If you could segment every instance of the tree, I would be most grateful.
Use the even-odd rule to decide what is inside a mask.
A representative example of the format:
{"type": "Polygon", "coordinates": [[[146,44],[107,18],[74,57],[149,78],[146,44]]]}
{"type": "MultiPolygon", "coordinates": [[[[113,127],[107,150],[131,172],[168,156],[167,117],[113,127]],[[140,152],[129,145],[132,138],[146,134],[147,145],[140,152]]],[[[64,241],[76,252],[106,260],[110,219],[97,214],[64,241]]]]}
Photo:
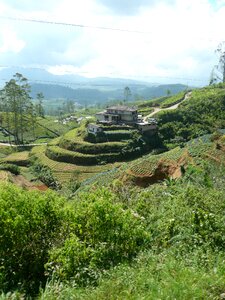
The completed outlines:
{"type": "Polygon", "coordinates": [[[127,102],[128,100],[131,95],[131,91],[129,87],[128,86],[124,88],[124,102],[127,102]]]}
{"type": "Polygon", "coordinates": [[[31,101],[27,107],[27,112],[28,124],[29,128],[32,128],[33,136],[34,139],[36,139],[36,135],[35,130],[37,122],[37,110],[35,106],[31,101]]]}
{"type": "Polygon", "coordinates": [[[37,93],[37,97],[38,103],[36,105],[36,112],[38,116],[44,118],[45,112],[44,113],[43,103],[44,97],[43,93],[37,93]]]}
{"type": "Polygon", "coordinates": [[[27,128],[27,109],[31,101],[30,92],[30,87],[26,78],[22,74],[16,73],[10,81],[6,83],[1,93],[1,97],[2,105],[7,115],[8,128],[9,127],[13,128],[11,130],[14,136],[15,144],[23,143],[23,138],[24,132],[27,128]]]}
{"type": "Polygon", "coordinates": [[[170,89],[167,89],[166,93],[168,97],[172,94],[171,93],[170,89]]]}

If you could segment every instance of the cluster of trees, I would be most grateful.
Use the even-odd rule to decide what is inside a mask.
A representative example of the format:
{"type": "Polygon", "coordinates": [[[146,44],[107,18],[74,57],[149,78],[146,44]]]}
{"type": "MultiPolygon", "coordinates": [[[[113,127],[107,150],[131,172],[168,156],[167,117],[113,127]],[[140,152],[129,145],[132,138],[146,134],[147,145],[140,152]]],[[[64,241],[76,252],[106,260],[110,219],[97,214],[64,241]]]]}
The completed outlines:
{"type": "Polygon", "coordinates": [[[1,116],[1,125],[6,124],[5,129],[9,135],[9,140],[11,135],[13,135],[15,143],[19,144],[24,142],[24,133],[27,131],[32,131],[35,139],[35,127],[37,120],[37,116],[44,117],[44,110],[42,104],[44,97],[42,93],[37,94],[38,103],[34,104],[30,96],[30,87],[26,78],[22,74],[16,73],[10,81],[6,83],[4,87],[0,92],[0,110],[3,112],[1,116]]]}

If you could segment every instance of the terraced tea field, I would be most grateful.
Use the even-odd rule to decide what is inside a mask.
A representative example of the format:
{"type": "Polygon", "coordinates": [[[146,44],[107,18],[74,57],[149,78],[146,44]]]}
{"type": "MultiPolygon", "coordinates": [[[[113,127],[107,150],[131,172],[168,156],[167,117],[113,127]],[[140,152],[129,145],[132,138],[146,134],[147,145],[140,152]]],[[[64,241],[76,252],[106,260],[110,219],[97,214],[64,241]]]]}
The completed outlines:
{"type": "Polygon", "coordinates": [[[149,155],[145,158],[139,159],[138,161],[134,161],[131,165],[131,167],[126,171],[130,174],[131,174],[135,176],[151,176],[155,171],[161,162],[165,164],[168,162],[169,163],[175,163],[185,154],[185,150],[179,147],[176,148],[170,151],[157,155],[149,155]]]}
{"type": "Polygon", "coordinates": [[[103,165],[87,166],[82,166],[63,162],[59,162],[51,159],[46,156],[45,153],[45,146],[37,146],[33,148],[31,152],[31,156],[35,156],[41,164],[46,166],[50,168],[53,172],[53,173],[60,182],[63,183],[70,180],[73,177],[77,177],[75,178],[79,181],[87,180],[86,179],[99,173],[108,171],[116,166],[120,166],[120,163],[108,164],[103,165]]]}
{"type": "Polygon", "coordinates": [[[15,164],[21,166],[27,166],[29,163],[29,151],[23,151],[21,152],[16,152],[9,155],[2,159],[2,162],[5,162],[15,164]]]}

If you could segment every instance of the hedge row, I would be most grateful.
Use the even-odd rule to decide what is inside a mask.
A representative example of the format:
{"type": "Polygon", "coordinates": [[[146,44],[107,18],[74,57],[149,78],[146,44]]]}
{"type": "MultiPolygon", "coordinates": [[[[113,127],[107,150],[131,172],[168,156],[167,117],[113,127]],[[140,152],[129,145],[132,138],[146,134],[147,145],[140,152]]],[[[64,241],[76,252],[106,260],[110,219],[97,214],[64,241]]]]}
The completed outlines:
{"type": "Polygon", "coordinates": [[[162,108],[166,108],[179,103],[183,100],[184,100],[186,92],[184,91],[181,92],[176,95],[170,97],[164,101],[161,105],[162,108]]]}
{"type": "Polygon", "coordinates": [[[122,150],[127,144],[126,142],[118,142],[98,143],[91,143],[83,141],[70,140],[65,138],[62,138],[59,143],[59,147],[72,151],[79,152],[85,154],[99,154],[104,153],[121,152],[122,150]]]}
{"type": "Polygon", "coordinates": [[[47,147],[45,152],[46,156],[53,160],[64,162],[71,163],[79,165],[93,165],[97,164],[101,162],[114,162],[120,160],[122,157],[120,152],[118,153],[109,153],[93,155],[91,154],[84,154],[77,152],[70,151],[65,149],[63,149],[57,146],[53,146],[51,147],[47,147]]]}

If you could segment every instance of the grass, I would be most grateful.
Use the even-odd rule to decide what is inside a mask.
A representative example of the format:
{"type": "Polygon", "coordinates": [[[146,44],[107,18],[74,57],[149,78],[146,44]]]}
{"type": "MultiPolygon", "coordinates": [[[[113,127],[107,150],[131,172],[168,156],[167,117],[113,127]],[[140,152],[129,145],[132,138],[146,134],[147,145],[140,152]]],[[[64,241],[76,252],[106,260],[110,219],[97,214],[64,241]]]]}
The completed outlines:
{"type": "Polygon", "coordinates": [[[117,160],[117,157],[120,158],[120,153],[111,153],[95,154],[97,155],[91,154],[85,154],[78,152],[68,150],[61,148],[57,146],[50,146],[52,147],[47,147],[46,152],[46,154],[50,159],[62,162],[64,162],[81,165],[95,165],[107,160],[108,161],[112,162],[117,160]]]}
{"type": "MultiPolygon", "coordinates": [[[[188,142],[184,148],[177,147],[169,151],[164,152],[156,155],[152,153],[143,156],[130,162],[123,163],[119,168],[115,168],[107,172],[102,174],[98,174],[83,183],[87,186],[82,186],[82,190],[83,189],[87,190],[89,186],[93,185],[97,186],[101,186],[103,185],[108,186],[115,180],[119,180],[124,185],[123,181],[126,177],[126,184],[136,185],[135,184],[134,178],[153,176],[154,172],[160,163],[164,165],[169,164],[179,167],[179,164],[184,166],[186,169],[189,165],[198,168],[200,173],[202,169],[208,162],[215,170],[217,173],[225,164],[225,153],[223,150],[217,149],[216,145],[217,141],[214,143],[210,141],[210,135],[207,135],[188,142]],[[133,175],[130,179],[125,176],[127,175],[133,175]]],[[[221,170],[220,179],[221,177],[223,172],[221,170]]],[[[223,140],[223,137],[220,139],[223,140]]]]}
{"type": "Polygon", "coordinates": [[[79,299],[86,300],[97,299],[95,300],[116,299],[120,300],[131,299],[135,300],[144,299],[148,300],[163,299],[175,299],[179,300],[202,299],[220,299],[220,295],[224,292],[225,279],[224,278],[224,260],[222,254],[206,254],[204,260],[208,259],[209,263],[202,266],[199,262],[200,256],[204,257],[203,253],[195,252],[183,259],[176,258],[176,251],[167,250],[158,255],[151,251],[140,255],[132,265],[121,265],[110,272],[100,280],[98,287],[94,288],[89,287],[85,289],[73,287],[68,284],[50,283],[42,293],[39,298],[40,300],[67,299],[79,299]]]}
{"type": "Polygon", "coordinates": [[[60,147],[65,149],[74,151],[79,152],[85,154],[92,154],[109,153],[118,151],[122,151],[122,149],[128,144],[125,142],[118,142],[98,143],[92,143],[84,141],[77,141],[76,139],[72,140],[67,140],[63,138],[60,141],[60,147]]]}
{"type": "Polygon", "coordinates": [[[128,170],[129,173],[136,176],[150,176],[154,172],[158,165],[160,161],[163,161],[176,162],[181,158],[185,151],[179,147],[177,147],[174,149],[161,154],[155,155],[148,155],[146,158],[144,155],[144,158],[140,159],[136,162],[135,161],[131,163],[131,167],[128,170]]]}
{"type": "Polygon", "coordinates": [[[29,164],[29,151],[24,151],[20,152],[16,152],[9,155],[2,159],[4,160],[1,161],[14,164],[22,166],[25,166],[29,164]]]}
{"type": "Polygon", "coordinates": [[[166,108],[176,104],[180,102],[184,99],[186,92],[184,91],[182,92],[181,92],[173,96],[169,97],[164,101],[162,102],[160,106],[162,107],[160,108],[166,108]]]}
{"type": "MultiPolygon", "coordinates": [[[[37,117],[37,123],[35,124],[34,133],[32,127],[31,129],[24,132],[24,142],[34,142],[32,141],[40,142],[38,141],[44,142],[57,136],[65,133],[78,125],[77,124],[76,122],[70,122],[66,124],[62,124],[61,122],[55,122],[57,118],[49,116],[47,116],[44,118],[37,117]]],[[[1,131],[0,133],[0,141],[3,142],[9,142],[9,140],[8,136],[5,136],[1,131]]],[[[2,125],[3,128],[6,128],[7,126],[5,118],[5,113],[2,112],[1,115],[3,120],[2,125]]],[[[13,126],[11,123],[10,127],[10,131],[13,132],[13,126]]],[[[11,136],[11,141],[13,141],[13,136],[11,136]]]]}
{"type": "Polygon", "coordinates": [[[11,177],[11,173],[7,171],[1,170],[0,171],[0,181],[8,181],[6,182],[10,181],[11,177]]]}
{"type": "Polygon", "coordinates": [[[49,167],[60,182],[60,183],[64,183],[74,177],[75,173],[76,174],[78,181],[83,181],[91,177],[96,176],[96,174],[103,172],[105,172],[115,167],[121,165],[118,163],[101,165],[91,166],[82,166],[74,164],[72,164],[64,162],[60,162],[53,160],[49,158],[45,155],[45,151],[46,147],[44,146],[37,146],[32,148],[31,155],[32,156],[36,157],[41,164],[46,166],[49,167]]]}

